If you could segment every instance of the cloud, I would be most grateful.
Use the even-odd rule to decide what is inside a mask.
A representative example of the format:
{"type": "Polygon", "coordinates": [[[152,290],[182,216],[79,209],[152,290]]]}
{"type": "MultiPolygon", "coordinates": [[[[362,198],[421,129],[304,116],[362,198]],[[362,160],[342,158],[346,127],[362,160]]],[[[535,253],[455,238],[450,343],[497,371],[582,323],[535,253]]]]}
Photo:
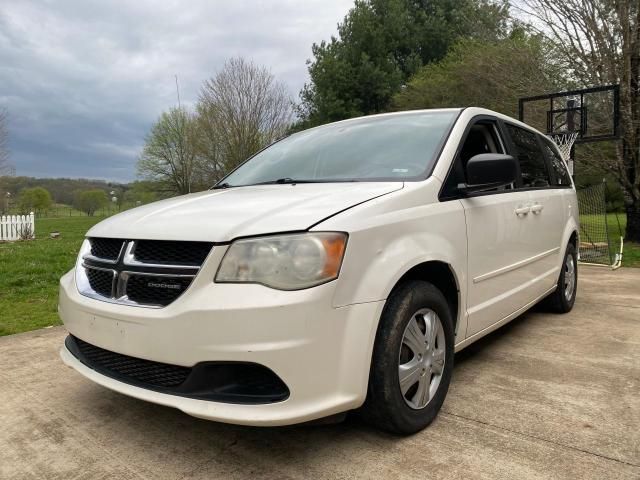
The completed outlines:
{"type": "Polygon", "coordinates": [[[352,4],[353,0],[189,1],[67,1],[3,0],[0,10],[0,105],[8,109],[10,117],[10,144],[17,175],[86,177],[125,181],[135,178],[135,162],[150,126],[161,112],[176,103],[175,73],[179,78],[181,100],[187,104],[195,103],[202,80],[214,75],[228,57],[243,56],[269,68],[278,79],[286,83],[295,98],[307,78],[305,61],[311,56],[311,45],[331,36],[352,4]]]}

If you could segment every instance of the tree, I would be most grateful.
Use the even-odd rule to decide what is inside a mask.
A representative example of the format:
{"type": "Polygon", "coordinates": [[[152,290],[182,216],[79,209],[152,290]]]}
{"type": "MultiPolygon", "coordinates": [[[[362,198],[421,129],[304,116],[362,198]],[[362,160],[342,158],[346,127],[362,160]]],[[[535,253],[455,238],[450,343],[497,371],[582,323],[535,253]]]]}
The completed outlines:
{"type": "Polygon", "coordinates": [[[122,184],[93,179],[47,178],[21,177],[19,176],[0,176],[0,189],[10,193],[16,200],[20,191],[26,188],[41,187],[47,190],[51,195],[55,203],[70,205],[74,202],[74,193],[78,191],[94,189],[101,189],[107,191],[124,189],[126,186],[122,184]]]}
{"type": "Polygon", "coordinates": [[[41,187],[35,187],[33,188],[27,188],[20,191],[18,199],[18,206],[22,212],[27,213],[32,211],[37,212],[41,212],[50,208],[52,201],[50,193],[45,189],[41,187]]]}
{"type": "Polygon", "coordinates": [[[196,126],[195,146],[197,154],[199,160],[197,166],[197,174],[207,185],[212,185],[224,176],[226,172],[234,168],[230,165],[226,165],[226,161],[223,149],[223,130],[220,125],[223,120],[217,117],[217,109],[200,101],[196,106],[196,126]]]}
{"type": "Polygon", "coordinates": [[[159,190],[158,185],[147,181],[136,181],[131,183],[123,195],[125,203],[130,204],[135,206],[150,203],[159,199],[158,190],[159,190]]]}
{"type": "Polygon", "coordinates": [[[8,139],[8,127],[7,129],[8,118],[6,110],[0,108],[0,176],[8,172],[9,167],[8,162],[9,158],[8,139]]]}
{"type": "Polygon", "coordinates": [[[164,189],[176,194],[186,194],[191,192],[194,188],[197,159],[195,145],[195,124],[194,115],[183,108],[178,107],[162,113],[159,119],[153,126],[146,140],[142,155],[138,162],[138,173],[143,179],[157,182],[162,185],[164,189]]]}
{"type": "Polygon", "coordinates": [[[551,47],[545,39],[536,35],[528,35],[522,28],[516,28],[508,38],[486,42],[473,39],[463,39],[454,46],[443,60],[423,67],[392,100],[393,109],[404,110],[426,108],[458,107],[471,105],[487,108],[517,117],[518,97],[530,95],[532,91],[554,90],[564,84],[565,80],[562,66],[549,60],[551,47]]]}
{"type": "Polygon", "coordinates": [[[105,208],[109,201],[107,194],[104,190],[96,189],[88,190],[76,192],[74,200],[74,207],[84,212],[91,217],[101,208],[105,208]]]}
{"type": "Polygon", "coordinates": [[[199,165],[200,171],[217,179],[266,146],[285,135],[289,128],[293,117],[293,103],[284,84],[280,82],[266,69],[242,58],[232,58],[225,63],[223,68],[213,78],[206,80],[201,88],[197,107],[198,117],[198,151],[202,159],[199,165]]]}
{"type": "MultiPolygon", "coordinates": [[[[622,140],[617,146],[616,155],[603,162],[617,179],[624,192],[627,217],[626,240],[640,242],[640,0],[523,0],[520,9],[527,17],[533,19],[538,29],[554,43],[558,51],[558,57],[566,66],[567,71],[583,86],[620,83],[620,125],[622,140]]],[[[597,159],[601,167],[603,159],[597,159]]]]}
{"type": "Polygon", "coordinates": [[[409,78],[423,66],[443,58],[451,45],[461,38],[473,38],[485,40],[499,38],[506,32],[508,9],[506,3],[487,0],[434,0],[428,1],[402,0],[358,0],[338,28],[338,36],[312,46],[313,60],[307,63],[311,81],[302,89],[298,115],[303,119],[304,127],[351,117],[384,111],[388,108],[391,98],[409,78]]]}

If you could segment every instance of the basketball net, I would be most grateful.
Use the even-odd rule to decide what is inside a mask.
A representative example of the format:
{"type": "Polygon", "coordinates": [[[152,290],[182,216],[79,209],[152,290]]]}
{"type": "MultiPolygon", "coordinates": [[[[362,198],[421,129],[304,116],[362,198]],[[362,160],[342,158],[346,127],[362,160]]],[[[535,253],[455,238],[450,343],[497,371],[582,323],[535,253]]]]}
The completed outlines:
{"type": "Polygon", "coordinates": [[[570,160],[571,150],[572,147],[578,137],[578,131],[573,132],[559,133],[550,134],[549,136],[554,142],[558,147],[560,151],[565,162],[569,163],[570,160]]]}

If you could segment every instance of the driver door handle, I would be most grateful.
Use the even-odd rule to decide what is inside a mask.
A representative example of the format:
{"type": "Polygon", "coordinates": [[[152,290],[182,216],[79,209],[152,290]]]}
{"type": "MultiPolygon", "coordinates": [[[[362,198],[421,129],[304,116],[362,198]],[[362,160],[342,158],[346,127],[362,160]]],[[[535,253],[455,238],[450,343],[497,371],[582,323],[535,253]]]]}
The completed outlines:
{"type": "Polygon", "coordinates": [[[530,211],[535,214],[540,214],[542,211],[544,207],[544,206],[540,204],[536,204],[530,207],[530,211]]]}
{"type": "Polygon", "coordinates": [[[515,214],[518,216],[525,216],[530,212],[531,208],[530,206],[522,206],[515,209],[515,214]]]}

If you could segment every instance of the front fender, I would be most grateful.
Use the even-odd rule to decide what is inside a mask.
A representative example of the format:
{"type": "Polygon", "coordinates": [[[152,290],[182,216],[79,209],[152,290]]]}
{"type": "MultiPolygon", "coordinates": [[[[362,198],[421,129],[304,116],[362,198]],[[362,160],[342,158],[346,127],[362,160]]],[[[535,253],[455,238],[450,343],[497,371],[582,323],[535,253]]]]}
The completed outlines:
{"type": "Polygon", "coordinates": [[[466,225],[463,207],[459,201],[452,201],[435,204],[424,204],[424,195],[417,196],[420,201],[412,202],[411,195],[408,191],[396,203],[401,203],[405,208],[394,205],[395,195],[363,205],[349,211],[349,215],[339,215],[319,225],[318,229],[349,231],[348,245],[333,301],[334,307],[385,300],[403,275],[415,266],[428,261],[438,261],[448,264],[457,280],[459,291],[459,331],[464,332],[466,319],[461,312],[466,312],[466,286],[467,248],[466,225]]]}

